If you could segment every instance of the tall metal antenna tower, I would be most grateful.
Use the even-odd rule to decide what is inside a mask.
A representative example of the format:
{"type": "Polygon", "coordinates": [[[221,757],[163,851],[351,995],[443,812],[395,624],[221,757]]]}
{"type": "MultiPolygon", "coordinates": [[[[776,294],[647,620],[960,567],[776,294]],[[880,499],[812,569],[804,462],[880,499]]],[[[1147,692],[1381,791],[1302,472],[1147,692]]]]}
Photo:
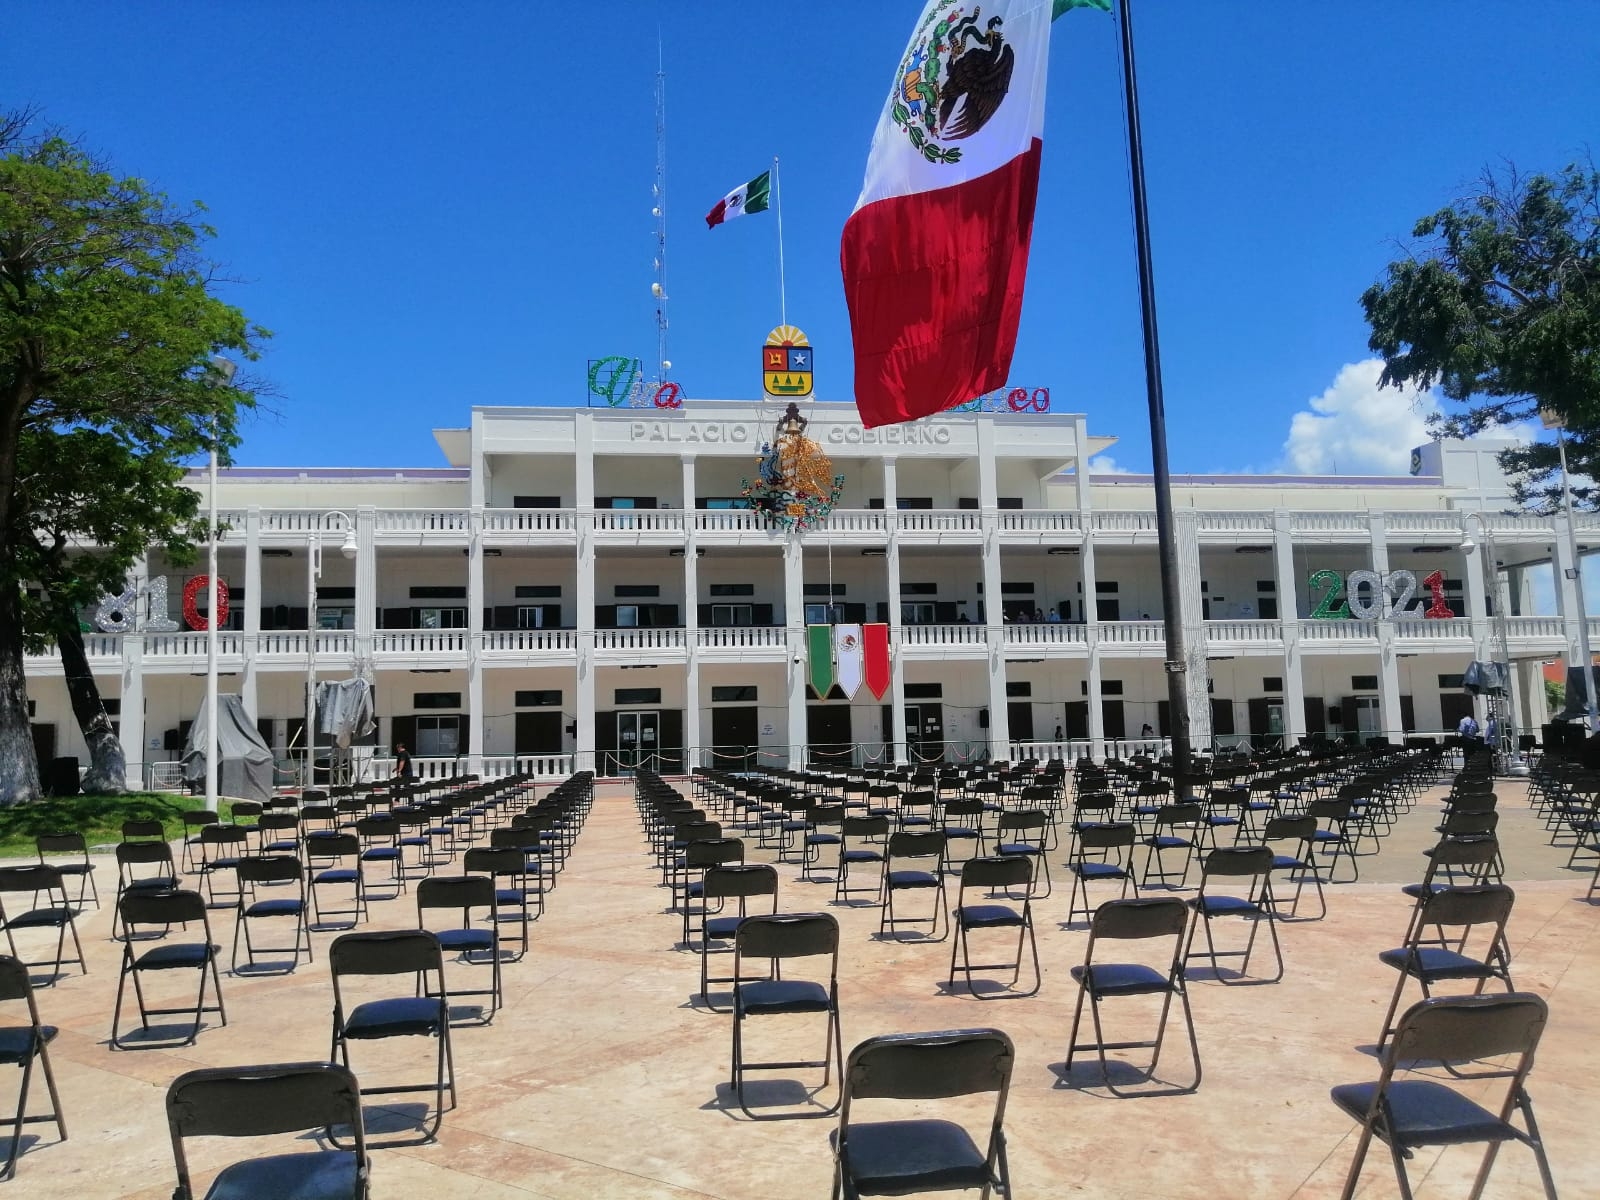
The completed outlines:
{"type": "Polygon", "coordinates": [[[654,262],[655,278],[651,290],[656,302],[656,320],[658,336],[657,381],[665,381],[671,366],[667,350],[669,328],[666,259],[667,222],[666,82],[661,36],[658,29],[658,65],[654,93],[655,107],[656,163],[653,189],[656,247],[654,262]]]}

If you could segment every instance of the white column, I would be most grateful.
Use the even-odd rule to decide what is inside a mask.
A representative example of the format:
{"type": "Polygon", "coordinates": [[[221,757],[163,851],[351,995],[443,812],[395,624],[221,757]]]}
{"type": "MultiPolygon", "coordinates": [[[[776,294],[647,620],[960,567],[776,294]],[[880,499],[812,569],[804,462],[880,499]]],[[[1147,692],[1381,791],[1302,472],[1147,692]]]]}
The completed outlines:
{"type": "Polygon", "coordinates": [[[984,586],[987,657],[990,756],[999,761],[1009,761],[1009,726],[1007,702],[1003,613],[1003,582],[999,535],[998,496],[993,418],[979,415],[976,421],[978,448],[980,517],[984,532],[981,570],[984,586]]]}
{"type": "Polygon", "coordinates": [[[1292,517],[1285,509],[1273,512],[1275,585],[1281,633],[1284,644],[1283,704],[1284,742],[1286,748],[1295,748],[1306,735],[1304,676],[1301,637],[1302,625],[1298,613],[1298,587],[1293,558],[1292,517]]]}
{"type": "Polygon", "coordinates": [[[262,577],[260,547],[260,506],[250,506],[246,512],[243,579],[244,607],[241,639],[243,662],[240,683],[241,704],[252,722],[258,719],[257,669],[256,660],[260,629],[260,614],[262,594],[262,577]]]}
{"type": "Polygon", "coordinates": [[[891,656],[890,728],[883,731],[884,738],[891,743],[893,763],[904,766],[909,760],[907,732],[905,724],[905,683],[902,651],[901,568],[899,559],[897,461],[894,455],[886,455],[882,462],[885,513],[889,531],[886,558],[889,637],[891,656]]]}
{"type": "MultiPolygon", "coordinates": [[[[1396,630],[1392,621],[1380,620],[1376,622],[1379,647],[1379,696],[1381,736],[1398,743],[1404,739],[1400,694],[1396,630]]],[[[1382,579],[1388,574],[1389,566],[1385,519],[1383,513],[1374,513],[1369,516],[1372,562],[1372,569],[1382,579]]],[[[1346,729],[1350,727],[1347,717],[1346,729]]]]}
{"type": "Polygon", "coordinates": [[[1210,747],[1213,740],[1206,641],[1201,592],[1202,581],[1198,537],[1199,515],[1194,509],[1179,509],[1174,514],[1174,531],[1178,563],[1180,605],[1187,662],[1186,684],[1191,743],[1194,748],[1202,751],[1210,747]]]}
{"type": "Polygon", "coordinates": [[[467,705],[468,719],[467,774],[483,774],[486,712],[482,654],[484,637],[483,610],[485,599],[484,559],[482,541],[484,518],[483,508],[475,503],[469,511],[469,536],[467,560],[467,594],[468,616],[467,639],[468,660],[467,669],[467,705]]]}
{"type": "Polygon", "coordinates": [[[145,731],[145,700],[143,667],[144,635],[130,632],[121,636],[121,662],[119,738],[125,757],[125,780],[129,789],[142,790],[146,787],[145,764],[148,759],[145,731]]]}
{"type": "Polygon", "coordinates": [[[807,655],[803,579],[803,546],[799,535],[791,532],[784,541],[784,579],[788,645],[787,683],[788,747],[788,766],[795,767],[803,766],[807,739],[807,655]]]}
{"type": "Polygon", "coordinates": [[[592,419],[589,413],[581,411],[574,414],[575,440],[576,604],[576,738],[575,770],[598,770],[596,759],[596,739],[595,622],[594,489],[592,419]]]}
{"type": "MultiPolygon", "coordinates": [[[[377,627],[377,591],[378,569],[375,535],[376,506],[358,506],[353,513],[356,533],[357,555],[354,561],[355,621],[354,639],[356,672],[368,671],[374,690],[374,718],[378,726],[375,737],[379,749],[392,746],[392,728],[384,725],[384,709],[391,714],[399,707],[394,696],[387,696],[377,686],[379,682],[374,663],[374,643],[377,627]]],[[[411,746],[409,750],[414,754],[417,747],[411,746]]]]}
{"type": "Polygon", "coordinates": [[[1080,560],[1083,593],[1081,599],[1089,655],[1086,680],[1087,722],[1091,758],[1101,762],[1106,757],[1103,716],[1100,706],[1101,666],[1098,609],[1096,603],[1097,571],[1094,534],[1092,524],[1086,520],[1080,560]]]}
{"type": "Polygon", "coordinates": [[[703,740],[702,717],[704,710],[701,699],[698,636],[698,552],[696,522],[696,458],[694,454],[683,454],[681,458],[684,520],[686,529],[685,550],[683,559],[684,603],[684,622],[687,653],[685,718],[684,722],[685,766],[688,770],[699,765],[703,740]]]}

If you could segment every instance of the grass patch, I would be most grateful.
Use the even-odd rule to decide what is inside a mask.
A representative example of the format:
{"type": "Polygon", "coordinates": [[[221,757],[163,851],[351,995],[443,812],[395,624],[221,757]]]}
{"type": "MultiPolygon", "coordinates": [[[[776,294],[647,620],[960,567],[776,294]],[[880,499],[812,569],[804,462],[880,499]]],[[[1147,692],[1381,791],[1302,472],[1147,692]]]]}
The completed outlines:
{"type": "MultiPolygon", "coordinates": [[[[121,824],[128,820],[161,820],[169,840],[183,836],[182,812],[203,808],[205,799],[169,793],[131,793],[123,795],[84,795],[52,797],[0,809],[0,858],[36,858],[35,838],[44,833],[81,832],[90,846],[121,841],[121,824]]],[[[228,816],[232,806],[225,801],[218,802],[224,819],[228,816]]]]}

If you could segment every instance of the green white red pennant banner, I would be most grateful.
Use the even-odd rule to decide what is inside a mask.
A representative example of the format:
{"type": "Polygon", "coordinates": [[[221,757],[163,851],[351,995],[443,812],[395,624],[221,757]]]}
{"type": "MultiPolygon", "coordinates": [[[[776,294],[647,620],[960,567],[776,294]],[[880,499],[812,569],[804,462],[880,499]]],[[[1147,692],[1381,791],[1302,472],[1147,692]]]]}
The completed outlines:
{"type": "Polygon", "coordinates": [[[888,625],[880,623],[862,625],[863,661],[864,680],[868,689],[876,699],[882,700],[891,685],[891,669],[888,632],[888,625]]]}
{"type": "Polygon", "coordinates": [[[848,698],[853,698],[863,682],[863,655],[862,626],[858,624],[840,624],[833,627],[833,647],[837,685],[848,698]]]}
{"type": "Polygon", "coordinates": [[[809,625],[807,631],[809,682],[818,699],[826,698],[833,686],[835,679],[833,660],[832,625],[809,625]]]}

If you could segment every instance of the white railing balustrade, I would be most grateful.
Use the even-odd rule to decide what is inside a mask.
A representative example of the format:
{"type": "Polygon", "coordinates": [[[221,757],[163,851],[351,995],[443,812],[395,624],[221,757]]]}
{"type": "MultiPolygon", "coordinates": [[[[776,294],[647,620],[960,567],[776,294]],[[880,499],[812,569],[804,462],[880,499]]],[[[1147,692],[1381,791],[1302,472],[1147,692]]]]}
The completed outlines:
{"type": "Polygon", "coordinates": [[[1111,533],[1131,533],[1156,532],[1156,519],[1153,512],[1095,512],[1093,516],[1094,527],[1097,531],[1111,533]]]}
{"type": "Polygon", "coordinates": [[[883,534],[889,529],[887,512],[876,510],[836,509],[816,527],[819,533],[862,533],[883,534]]]}
{"type": "Polygon", "coordinates": [[[630,628],[626,629],[601,629],[594,632],[596,650],[619,651],[644,651],[682,650],[685,646],[685,631],[681,628],[630,628]]]}
{"type": "Polygon", "coordinates": [[[900,531],[906,533],[930,533],[981,532],[982,526],[981,514],[973,510],[925,510],[908,509],[896,511],[893,515],[900,531]]]}
{"type": "Polygon", "coordinates": [[[1506,631],[1509,638],[1517,638],[1565,639],[1565,626],[1564,619],[1558,616],[1511,616],[1506,619],[1506,631]]]}
{"type": "Polygon", "coordinates": [[[986,641],[985,628],[979,625],[957,623],[953,624],[913,624],[900,626],[901,645],[966,645],[981,644],[986,641]]]}
{"type": "Polygon", "coordinates": [[[305,632],[281,631],[263,631],[257,635],[257,655],[265,657],[293,657],[304,658],[307,653],[307,642],[309,634],[305,632]]]}
{"type": "Polygon", "coordinates": [[[1231,512],[1200,512],[1199,517],[1199,531],[1205,532],[1248,533],[1270,533],[1274,530],[1272,513],[1231,512]]]}
{"type": "Polygon", "coordinates": [[[415,654],[440,653],[464,653],[467,648],[467,633],[463,630],[433,631],[379,631],[374,636],[374,653],[415,654]]]}
{"type": "Polygon", "coordinates": [[[569,754],[554,755],[490,755],[483,758],[482,776],[486,779],[500,778],[514,774],[530,775],[539,780],[564,780],[574,772],[574,756],[569,754]]]}
{"type": "Polygon", "coordinates": [[[552,652],[573,652],[576,647],[576,632],[572,630],[550,629],[489,630],[483,634],[483,643],[485,651],[552,652]]]}
{"type": "Polygon", "coordinates": [[[1290,514],[1291,531],[1330,534],[1367,535],[1371,531],[1367,514],[1356,512],[1294,512],[1290,514]]]}
{"type": "Polygon", "coordinates": [[[1281,631],[1277,621],[1251,620],[1215,620],[1203,622],[1208,643],[1228,642],[1233,643],[1249,642],[1254,643],[1281,641],[1281,631]]]}
{"type": "Polygon", "coordinates": [[[1306,640],[1320,641],[1376,639],[1375,622],[1347,620],[1316,620],[1304,619],[1300,623],[1301,637],[1306,640]]]}
{"type": "Polygon", "coordinates": [[[769,528],[766,518],[748,509],[718,509],[714,510],[696,510],[693,519],[696,530],[703,533],[729,533],[764,532],[769,528]]]}
{"type": "Polygon", "coordinates": [[[1470,638],[1472,634],[1471,621],[1466,618],[1449,618],[1445,619],[1403,619],[1392,623],[1398,637],[1407,639],[1470,638]]]}
{"type": "Polygon", "coordinates": [[[702,627],[697,630],[697,645],[702,649],[784,649],[787,644],[787,630],[782,627],[746,626],[718,627],[702,627]]]}
{"type": "MultiPolygon", "coordinates": [[[[146,657],[205,657],[207,653],[207,633],[191,631],[180,633],[146,635],[145,648],[146,657]]],[[[217,652],[220,656],[241,654],[241,640],[240,634],[220,630],[217,637],[217,652]]]]}
{"type": "Polygon", "coordinates": [[[1085,626],[1062,622],[1046,622],[1008,625],[1003,627],[1005,644],[1050,645],[1086,645],[1085,626]]]}
{"type": "Polygon", "coordinates": [[[1003,531],[1023,533],[1081,533],[1079,514],[1075,512],[1047,510],[1005,510],[998,514],[1000,527],[1003,531]]]}
{"type": "Polygon", "coordinates": [[[1101,643],[1126,644],[1156,644],[1165,642],[1164,622],[1150,620],[1132,621],[1105,622],[1098,625],[1098,636],[1101,643]]]}
{"type": "Polygon", "coordinates": [[[1449,512],[1422,512],[1418,513],[1392,512],[1384,515],[1386,532],[1390,534],[1439,534],[1458,537],[1466,535],[1465,518],[1460,514],[1449,512]]]}
{"type": "Polygon", "coordinates": [[[575,525],[571,511],[551,509],[486,509],[484,515],[484,529],[486,533],[520,533],[565,534],[573,532],[575,525]]]}
{"type": "Polygon", "coordinates": [[[593,515],[593,528],[600,533],[612,532],[647,533],[682,533],[684,526],[683,512],[676,510],[619,509],[615,510],[596,510],[593,515]]]}
{"type": "Polygon", "coordinates": [[[467,535],[470,527],[470,517],[466,510],[433,510],[397,509],[393,510],[380,510],[376,513],[375,528],[380,533],[445,533],[467,535]]]}

